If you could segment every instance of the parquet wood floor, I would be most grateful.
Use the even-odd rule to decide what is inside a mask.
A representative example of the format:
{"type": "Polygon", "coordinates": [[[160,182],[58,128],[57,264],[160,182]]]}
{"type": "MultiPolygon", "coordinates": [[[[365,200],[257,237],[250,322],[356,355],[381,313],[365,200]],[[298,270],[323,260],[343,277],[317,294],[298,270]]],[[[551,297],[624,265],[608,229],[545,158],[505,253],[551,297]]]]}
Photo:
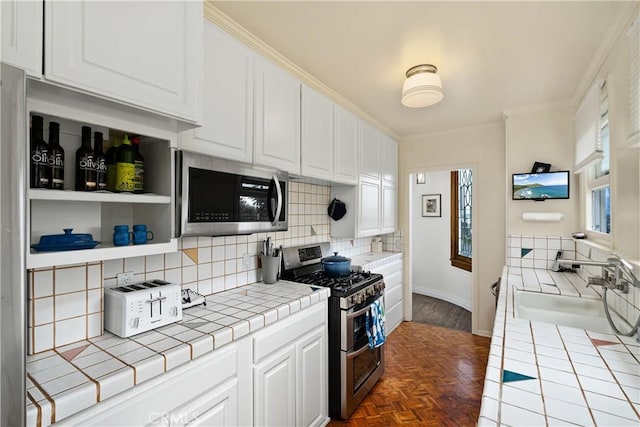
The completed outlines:
{"type": "Polygon", "coordinates": [[[451,329],[414,322],[404,322],[387,337],[385,374],[347,421],[333,421],[328,424],[332,427],[345,426],[359,427],[364,426],[474,426],[477,422],[489,349],[490,339],[451,329]]]}

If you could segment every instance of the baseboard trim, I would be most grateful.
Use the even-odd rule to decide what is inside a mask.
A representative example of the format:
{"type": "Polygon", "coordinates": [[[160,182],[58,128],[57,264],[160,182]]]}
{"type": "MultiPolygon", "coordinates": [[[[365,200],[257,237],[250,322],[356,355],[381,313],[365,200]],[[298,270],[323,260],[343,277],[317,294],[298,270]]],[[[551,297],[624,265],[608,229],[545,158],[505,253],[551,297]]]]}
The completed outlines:
{"type": "Polygon", "coordinates": [[[478,330],[474,330],[476,331],[472,331],[472,334],[480,336],[492,338],[492,331],[478,330]]]}
{"type": "Polygon", "coordinates": [[[465,309],[472,312],[472,307],[471,302],[444,292],[425,287],[413,286],[412,292],[423,295],[440,299],[456,305],[465,309]]]}

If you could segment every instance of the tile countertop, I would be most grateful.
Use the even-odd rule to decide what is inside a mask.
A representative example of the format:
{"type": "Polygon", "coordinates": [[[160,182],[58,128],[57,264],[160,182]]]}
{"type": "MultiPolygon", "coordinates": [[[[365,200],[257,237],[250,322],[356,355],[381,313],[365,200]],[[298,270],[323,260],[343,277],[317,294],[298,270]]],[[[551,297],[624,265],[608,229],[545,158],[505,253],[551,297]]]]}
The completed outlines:
{"type": "Polygon", "coordinates": [[[576,274],[554,272],[540,269],[504,267],[485,380],[478,426],[535,426],[556,425],[609,426],[640,425],[640,345],[635,338],[594,332],[514,317],[514,289],[575,296],[582,298],[600,299],[598,295],[576,274]]]}
{"type": "Polygon", "coordinates": [[[402,258],[402,252],[396,252],[382,251],[384,252],[375,253],[371,252],[351,257],[351,264],[353,269],[357,271],[374,271],[379,266],[402,258]]]}
{"type": "Polygon", "coordinates": [[[327,298],[329,294],[329,288],[320,288],[284,281],[274,284],[256,283],[208,296],[206,306],[197,306],[184,310],[182,321],[127,338],[121,338],[105,331],[101,336],[27,357],[27,426],[45,426],[56,422],[172,369],[264,327],[327,298]]]}

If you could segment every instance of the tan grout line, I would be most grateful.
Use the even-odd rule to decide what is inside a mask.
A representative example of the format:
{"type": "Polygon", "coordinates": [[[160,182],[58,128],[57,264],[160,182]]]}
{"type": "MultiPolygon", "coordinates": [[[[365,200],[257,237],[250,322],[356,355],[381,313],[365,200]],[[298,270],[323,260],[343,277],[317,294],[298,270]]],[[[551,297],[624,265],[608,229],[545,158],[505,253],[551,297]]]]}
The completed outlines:
{"type": "MultiPolygon", "coordinates": [[[[594,425],[597,425],[595,418],[593,414],[592,409],[589,405],[586,396],[585,391],[580,380],[580,377],[576,370],[573,362],[573,358],[571,357],[571,353],[567,347],[565,341],[564,337],[561,332],[558,325],[556,325],[556,329],[560,337],[563,347],[566,353],[574,375],[579,384],[580,389],[580,393],[581,393],[585,402],[585,406],[588,411],[594,425]]],[[[585,336],[589,337],[588,336],[585,331],[585,336]]]]}
{"type": "Polygon", "coordinates": [[[36,427],[41,427],[42,425],[42,408],[37,401],[33,398],[29,392],[27,392],[27,397],[31,402],[36,407],[37,411],[36,427]]]}
{"type": "MultiPolygon", "coordinates": [[[[620,383],[613,370],[609,365],[609,364],[604,356],[601,352],[599,346],[594,345],[595,349],[600,356],[603,362],[616,383],[624,395],[627,399],[629,404],[634,412],[639,419],[640,417],[640,412],[636,409],[635,405],[632,404],[630,396],[628,396],[625,390],[620,383]]],[[[616,334],[616,337],[620,343],[624,346],[624,342],[622,342],[616,334]]],[[[633,354],[633,353],[629,352],[633,358],[637,360],[633,354]]],[[[587,335],[591,340],[591,338],[587,331],[587,335]]],[[[613,398],[613,396],[603,395],[609,397],[613,398]]]]}
{"type": "Polygon", "coordinates": [[[540,394],[543,406],[543,416],[545,417],[545,421],[546,425],[549,425],[549,416],[547,412],[546,407],[544,393],[542,385],[542,377],[540,369],[540,365],[538,361],[537,346],[536,348],[535,335],[532,323],[533,322],[529,321],[529,327],[531,334],[532,341],[533,347],[533,353],[536,365],[536,369],[538,377],[538,382],[540,389],[540,394]]]}
{"type": "Polygon", "coordinates": [[[56,329],[55,325],[56,321],[56,268],[57,267],[53,266],[52,271],[52,286],[53,290],[52,309],[53,316],[52,339],[52,348],[56,348],[56,329]]]}
{"type": "Polygon", "coordinates": [[[54,424],[56,420],[55,418],[56,412],[56,406],[55,401],[43,388],[39,383],[35,381],[33,377],[27,372],[27,376],[32,383],[42,394],[49,402],[51,406],[51,417],[50,424],[54,424]]]}

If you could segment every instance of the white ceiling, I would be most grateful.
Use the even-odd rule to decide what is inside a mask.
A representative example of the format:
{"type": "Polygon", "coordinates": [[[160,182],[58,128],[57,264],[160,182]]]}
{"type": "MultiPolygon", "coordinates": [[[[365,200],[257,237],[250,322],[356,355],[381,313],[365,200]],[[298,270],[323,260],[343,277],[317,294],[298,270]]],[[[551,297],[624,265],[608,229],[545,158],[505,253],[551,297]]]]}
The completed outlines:
{"type": "Polygon", "coordinates": [[[569,101],[573,99],[595,54],[614,24],[624,2],[594,1],[544,2],[429,2],[367,1],[345,2],[310,1],[213,1],[216,7],[290,60],[356,105],[400,136],[412,135],[503,120],[502,111],[544,104],[569,101]],[[400,96],[407,69],[422,62],[436,65],[442,78],[445,96],[441,104],[421,109],[410,109],[401,105],[400,96]]]}

